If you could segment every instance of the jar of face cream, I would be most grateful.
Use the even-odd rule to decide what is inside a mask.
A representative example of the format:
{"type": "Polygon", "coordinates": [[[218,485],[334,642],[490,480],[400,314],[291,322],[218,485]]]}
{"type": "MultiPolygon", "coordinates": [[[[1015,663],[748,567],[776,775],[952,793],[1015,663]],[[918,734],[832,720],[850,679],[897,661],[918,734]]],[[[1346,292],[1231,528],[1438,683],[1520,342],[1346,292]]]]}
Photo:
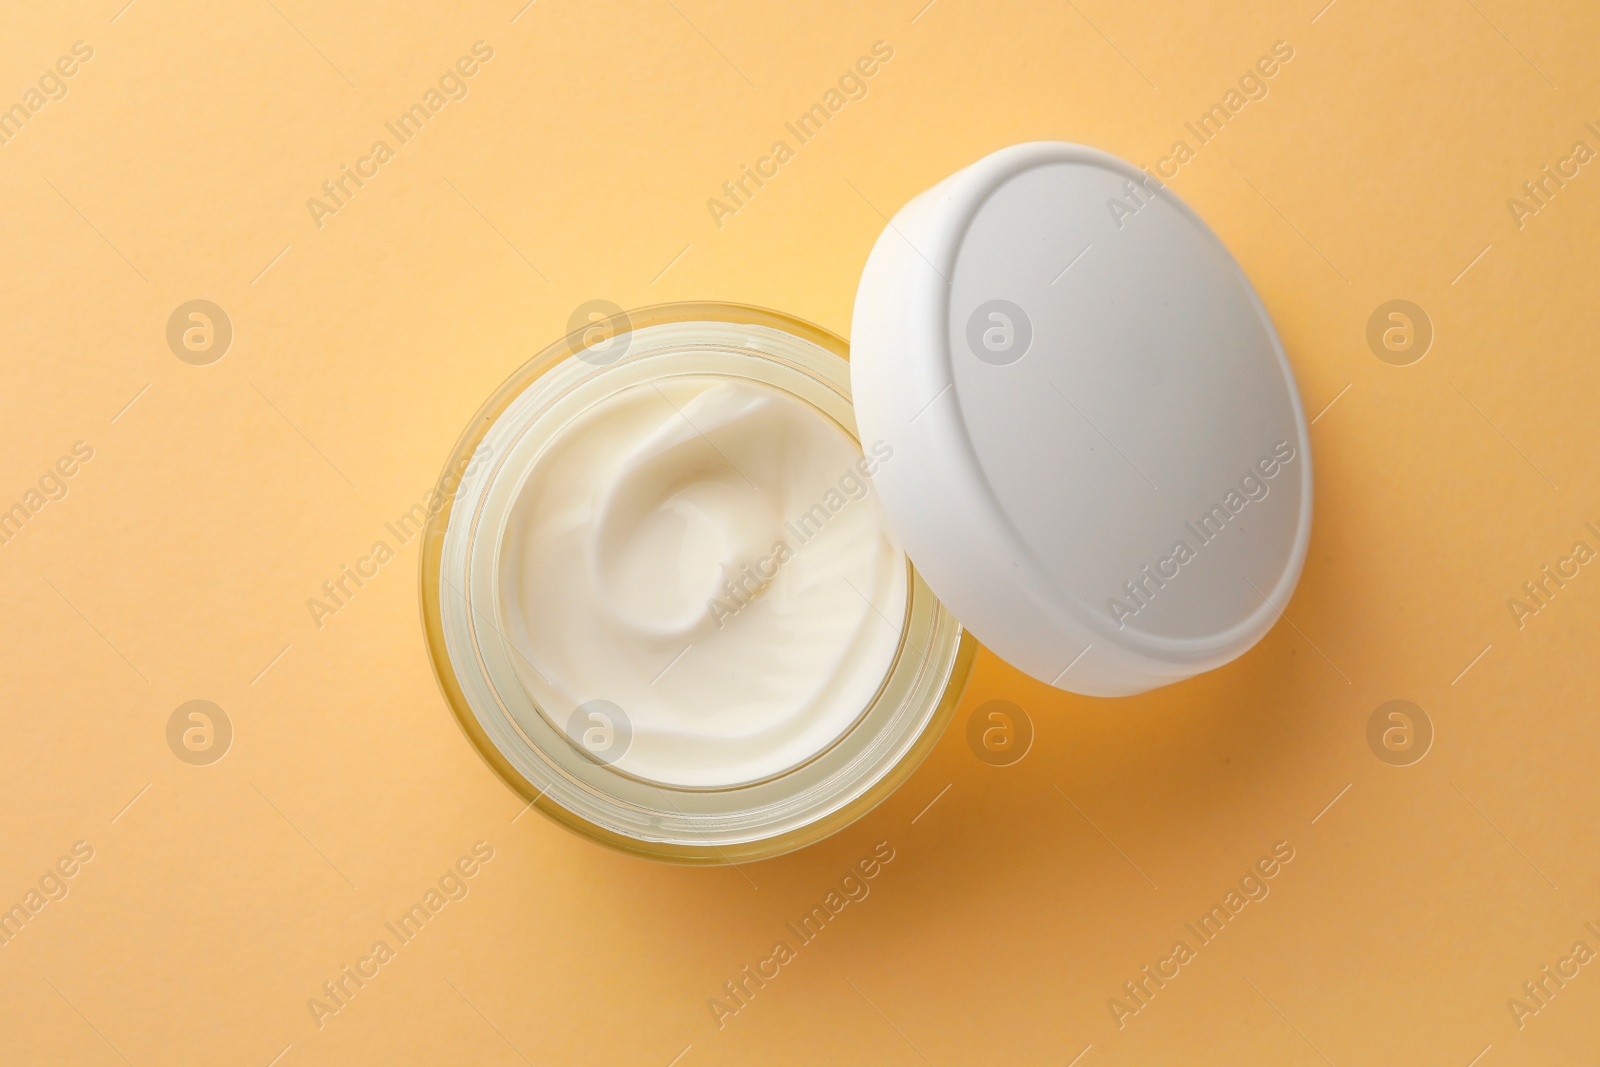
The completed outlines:
{"type": "Polygon", "coordinates": [[[866,812],[915,770],[956,709],[976,648],[965,622],[1001,657],[1048,684],[1091,695],[1132,694],[1233,660],[1269,630],[1297,581],[1309,535],[1311,486],[1305,421],[1277,335],[1244,275],[1206,225],[1150,176],[1094,149],[1045,142],[1008,149],[975,163],[909,203],[877,242],[858,291],[853,357],[840,337],[776,312],[728,304],[676,304],[599,317],[526,363],[479,411],[448,462],[423,544],[422,605],[431,658],[452,710],[483,758],[532,805],[577,831],[624,850],[683,863],[726,863],[773,856],[823,838],[866,812]]]}
{"type": "Polygon", "coordinates": [[[890,533],[871,479],[894,458],[892,445],[857,441],[844,341],[814,326],[771,312],[731,305],[679,304],[618,315],[563,341],[531,361],[484,406],[446,468],[460,474],[425,541],[423,595],[434,664],[463,728],[498,773],[546,813],[607,843],[655,857],[688,862],[732,862],[776,854],[822,838],[873,806],[915,768],[953,713],[976,648],[933,596],[890,533]]]}

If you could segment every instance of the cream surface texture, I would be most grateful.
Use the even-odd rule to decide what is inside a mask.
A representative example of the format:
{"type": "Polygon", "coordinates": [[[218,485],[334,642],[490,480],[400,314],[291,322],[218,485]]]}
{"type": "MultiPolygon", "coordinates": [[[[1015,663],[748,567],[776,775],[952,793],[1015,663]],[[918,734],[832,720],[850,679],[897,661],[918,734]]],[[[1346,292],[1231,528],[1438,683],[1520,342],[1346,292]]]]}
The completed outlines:
{"type": "Polygon", "coordinates": [[[538,455],[516,495],[499,545],[499,608],[518,673],[554,725],[580,744],[571,715],[592,702],[624,717],[623,744],[604,758],[622,772],[668,785],[717,788],[758,781],[803,763],[844,735],[872,701],[895,658],[906,608],[908,566],[891,534],[869,477],[891,454],[881,442],[862,451],[851,437],[815,408],[785,392],[736,376],[690,375],[633,385],[601,399],[564,427],[538,455]]]}

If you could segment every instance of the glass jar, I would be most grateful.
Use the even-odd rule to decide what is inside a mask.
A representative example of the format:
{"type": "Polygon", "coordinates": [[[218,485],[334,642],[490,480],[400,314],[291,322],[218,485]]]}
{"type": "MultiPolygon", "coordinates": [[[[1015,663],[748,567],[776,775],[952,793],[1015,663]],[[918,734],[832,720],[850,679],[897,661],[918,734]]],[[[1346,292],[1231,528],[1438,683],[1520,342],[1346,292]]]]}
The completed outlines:
{"type": "Polygon", "coordinates": [[[436,675],[457,721],[483,759],[511,788],[549,817],[603,844],[652,858],[696,865],[743,862],[775,856],[820,840],[860,817],[890,794],[921,763],[951,718],[971,670],[976,644],[935,597],[906,558],[902,617],[882,619],[895,633],[880,683],[859,706],[829,708],[827,718],[845,725],[787,767],[732,785],[687,785],[633,772],[589,739],[615,736],[617,707],[598,700],[574,707],[541,681],[545,676],[507,633],[521,632],[501,590],[502,549],[513,509],[530,475],[578,417],[629,388],[683,378],[744,382],[777,391],[846,434],[860,453],[852,406],[846,341],[816,326],[772,311],[732,304],[680,303],[615,314],[573,334],[533,357],[488,399],[457,442],[431,501],[421,557],[421,592],[426,638],[436,675]]]}

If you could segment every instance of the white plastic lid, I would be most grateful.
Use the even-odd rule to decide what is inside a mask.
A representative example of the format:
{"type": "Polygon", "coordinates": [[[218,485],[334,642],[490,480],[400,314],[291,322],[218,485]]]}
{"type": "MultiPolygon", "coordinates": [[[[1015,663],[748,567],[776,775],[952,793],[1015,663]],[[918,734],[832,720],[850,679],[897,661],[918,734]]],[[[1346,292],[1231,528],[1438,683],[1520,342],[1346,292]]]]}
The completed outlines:
{"type": "Polygon", "coordinates": [[[1312,487],[1307,426],[1289,365],[1267,313],[1237,263],[1202,220],[1151,176],[1108,154],[1078,145],[1043,141],[1006,148],[970,165],[908,203],[880,236],[866,265],[854,308],[850,377],[862,443],[885,442],[893,451],[874,478],[894,531],[935,593],[990,650],[1035,678],[1072,692],[1105,696],[1137,693],[1218,667],[1251,648],[1275,623],[1298,581],[1310,534],[1312,487]]]}

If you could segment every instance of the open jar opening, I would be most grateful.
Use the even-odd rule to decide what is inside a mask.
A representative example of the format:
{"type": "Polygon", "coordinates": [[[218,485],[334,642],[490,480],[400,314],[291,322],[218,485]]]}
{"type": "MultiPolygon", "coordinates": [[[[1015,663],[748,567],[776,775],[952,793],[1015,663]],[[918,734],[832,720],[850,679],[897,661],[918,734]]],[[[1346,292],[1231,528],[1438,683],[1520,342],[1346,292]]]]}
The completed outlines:
{"type": "Polygon", "coordinates": [[[820,328],[773,312],[724,304],[683,304],[629,312],[556,344],[527,363],[480,409],[446,467],[423,549],[424,622],[437,675],[468,738],[508,784],[556,820],[605,843],[661,859],[718,864],[775,855],[826,836],[869,810],[913,770],[943,730],[970,670],[974,644],[921,580],[890,532],[871,479],[894,455],[887,443],[857,440],[844,341],[820,328]]]}

